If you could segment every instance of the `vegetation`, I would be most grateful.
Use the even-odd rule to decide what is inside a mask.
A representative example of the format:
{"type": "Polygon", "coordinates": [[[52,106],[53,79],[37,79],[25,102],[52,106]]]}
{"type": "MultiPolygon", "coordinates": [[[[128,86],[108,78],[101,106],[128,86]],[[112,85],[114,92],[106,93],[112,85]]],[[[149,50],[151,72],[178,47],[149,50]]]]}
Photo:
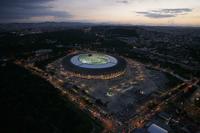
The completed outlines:
{"type": "Polygon", "coordinates": [[[9,133],[33,133],[37,132],[52,133],[88,133],[92,131],[95,126],[95,133],[101,130],[100,126],[90,119],[87,114],[83,114],[83,112],[79,111],[73,104],[69,102],[65,99],[60,96],[56,89],[47,82],[25,70],[24,69],[12,64],[7,64],[6,68],[1,66],[0,73],[2,77],[0,84],[0,99],[1,111],[0,118],[2,124],[0,126],[0,132],[9,133]]]}

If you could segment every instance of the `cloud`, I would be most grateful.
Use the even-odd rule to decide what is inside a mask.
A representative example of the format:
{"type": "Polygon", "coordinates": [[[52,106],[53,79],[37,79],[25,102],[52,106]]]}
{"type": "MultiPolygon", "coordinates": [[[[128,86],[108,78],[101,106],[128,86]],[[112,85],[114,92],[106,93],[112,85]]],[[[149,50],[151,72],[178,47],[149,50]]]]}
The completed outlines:
{"type": "Polygon", "coordinates": [[[168,9],[152,10],[148,11],[136,12],[137,14],[141,14],[145,16],[145,17],[154,18],[166,18],[175,17],[179,15],[183,15],[188,13],[193,11],[191,10],[193,9],[187,8],[177,8],[175,9],[168,9]]]}
{"type": "Polygon", "coordinates": [[[1,18],[0,22],[8,22],[24,20],[29,20],[30,18],[37,17],[42,17],[51,16],[55,18],[68,18],[72,17],[72,15],[65,11],[56,11],[52,9],[54,8],[48,5],[50,5],[49,3],[55,0],[2,0],[0,3],[0,18],[1,18]]]}
{"type": "Polygon", "coordinates": [[[130,2],[127,0],[118,0],[115,2],[119,3],[128,4],[130,2]]]}
{"type": "Polygon", "coordinates": [[[154,18],[164,18],[175,17],[175,15],[171,14],[164,14],[149,12],[136,12],[137,14],[141,14],[145,16],[145,17],[154,18]]]}

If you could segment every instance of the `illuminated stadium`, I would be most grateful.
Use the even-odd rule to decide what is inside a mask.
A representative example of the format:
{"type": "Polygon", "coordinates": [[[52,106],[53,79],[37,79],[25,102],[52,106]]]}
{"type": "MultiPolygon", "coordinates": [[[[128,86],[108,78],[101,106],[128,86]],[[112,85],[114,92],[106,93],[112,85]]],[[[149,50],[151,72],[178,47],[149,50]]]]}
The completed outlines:
{"type": "Polygon", "coordinates": [[[118,77],[124,74],[126,69],[126,61],[122,58],[117,56],[113,56],[104,54],[90,53],[83,53],[81,54],[75,54],[67,56],[62,60],[62,64],[64,69],[67,74],[73,76],[81,78],[92,79],[111,79],[117,77],[118,77]]]}

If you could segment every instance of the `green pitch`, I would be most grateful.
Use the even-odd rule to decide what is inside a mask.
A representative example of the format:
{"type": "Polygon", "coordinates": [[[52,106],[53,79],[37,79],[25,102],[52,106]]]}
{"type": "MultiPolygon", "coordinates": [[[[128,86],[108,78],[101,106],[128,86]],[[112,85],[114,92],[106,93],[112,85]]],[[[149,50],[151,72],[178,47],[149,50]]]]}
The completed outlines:
{"type": "Polygon", "coordinates": [[[109,61],[108,57],[102,54],[87,54],[89,55],[85,54],[87,55],[82,55],[79,57],[79,61],[85,64],[104,64],[108,63],[108,59],[109,61]]]}

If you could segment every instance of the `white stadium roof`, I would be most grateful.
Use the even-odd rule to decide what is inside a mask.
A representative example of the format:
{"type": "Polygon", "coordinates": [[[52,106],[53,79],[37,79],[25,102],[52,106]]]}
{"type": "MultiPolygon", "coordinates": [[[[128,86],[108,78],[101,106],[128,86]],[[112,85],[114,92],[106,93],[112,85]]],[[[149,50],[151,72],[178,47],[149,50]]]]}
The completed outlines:
{"type": "Polygon", "coordinates": [[[99,68],[107,68],[115,66],[118,62],[116,58],[109,55],[103,54],[94,54],[90,53],[92,54],[79,54],[71,58],[70,62],[77,66],[84,68],[98,69],[99,68]]]}

